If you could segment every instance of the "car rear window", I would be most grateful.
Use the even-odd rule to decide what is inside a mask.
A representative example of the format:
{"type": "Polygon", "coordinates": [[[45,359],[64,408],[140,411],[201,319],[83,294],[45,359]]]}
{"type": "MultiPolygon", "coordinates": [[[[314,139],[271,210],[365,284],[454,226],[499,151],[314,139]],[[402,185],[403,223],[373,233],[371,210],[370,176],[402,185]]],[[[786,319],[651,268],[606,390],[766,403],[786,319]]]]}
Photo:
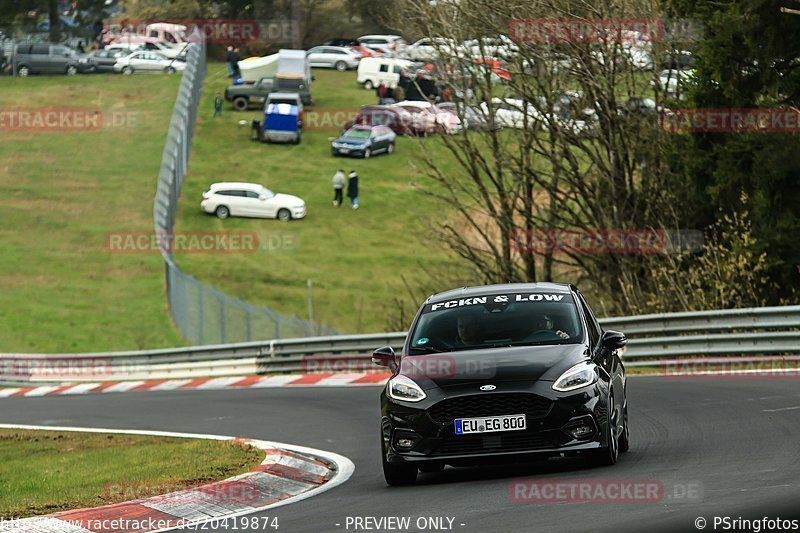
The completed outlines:
{"type": "Polygon", "coordinates": [[[582,341],[583,331],[575,302],[571,294],[561,293],[536,292],[532,293],[508,293],[466,297],[458,297],[425,305],[411,336],[411,353],[450,351],[508,346],[565,344],[576,344],[582,341]],[[470,335],[463,334],[463,330],[468,330],[470,335]]]}

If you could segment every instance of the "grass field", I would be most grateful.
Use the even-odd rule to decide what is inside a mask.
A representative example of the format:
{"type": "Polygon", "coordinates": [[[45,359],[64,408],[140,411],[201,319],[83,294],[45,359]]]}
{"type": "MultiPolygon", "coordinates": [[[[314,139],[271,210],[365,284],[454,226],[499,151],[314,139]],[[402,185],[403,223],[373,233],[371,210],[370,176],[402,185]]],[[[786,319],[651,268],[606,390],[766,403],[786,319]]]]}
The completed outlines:
{"type": "Polygon", "coordinates": [[[176,76],[135,76],[89,75],[72,77],[35,76],[23,79],[0,76],[0,108],[6,121],[0,128],[0,208],[3,212],[0,235],[0,352],[67,352],[175,346],[182,343],[166,312],[162,263],[159,255],[121,255],[107,253],[104,239],[108,231],[152,230],[152,201],[167,128],[180,78],[176,76]],[[38,110],[49,107],[99,110],[104,122],[101,128],[71,132],[60,128],[22,129],[9,126],[9,112],[38,110]]]}
{"type": "MultiPolygon", "coordinates": [[[[249,121],[260,116],[258,109],[238,114],[227,103],[222,117],[212,118],[212,101],[215,91],[223,91],[228,83],[222,64],[210,64],[187,178],[183,190],[177,230],[254,230],[293,243],[288,249],[252,254],[188,254],[177,257],[182,269],[202,280],[252,303],[265,304],[282,313],[307,317],[307,279],[314,283],[314,320],[333,326],[341,332],[372,332],[385,330],[394,297],[406,294],[401,275],[412,285],[425,283],[420,261],[435,269],[445,269],[448,255],[435,240],[429,238],[428,228],[444,215],[441,206],[414,188],[422,181],[420,155],[422,147],[420,139],[398,138],[396,154],[376,156],[368,160],[339,158],[331,156],[329,138],[337,135],[337,128],[305,131],[300,145],[270,145],[250,141],[249,121]],[[275,191],[298,195],[307,202],[307,218],[287,223],[260,219],[217,219],[200,211],[201,193],[215,181],[254,181],[275,191]],[[347,206],[333,208],[331,178],[337,168],[354,169],[360,174],[360,209],[354,211],[347,206]]],[[[361,89],[355,82],[356,73],[316,69],[313,87],[314,106],[306,109],[317,113],[318,123],[327,123],[332,113],[357,110],[361,104],[375,103],[374,92],[361,89]]],[[[440,154],[442,166],[452,164],[442,145],[429,140],[426,148],[440,154]]]]}
{"type": "Polygon", "coordinates": [[[251,470],[263,460],[262,452],[254,448],[231,442],[110,434],[0,429],[0,512],[0,517],[25,517],[90,506],[96,506],[156,495],[231,477],[251,470]]]}

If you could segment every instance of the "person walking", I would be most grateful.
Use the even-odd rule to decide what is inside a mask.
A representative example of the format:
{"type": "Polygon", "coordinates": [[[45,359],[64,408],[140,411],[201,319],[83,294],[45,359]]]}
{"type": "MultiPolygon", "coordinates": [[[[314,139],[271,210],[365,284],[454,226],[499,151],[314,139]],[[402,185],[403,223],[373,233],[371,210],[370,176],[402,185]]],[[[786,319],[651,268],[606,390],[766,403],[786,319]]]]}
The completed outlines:
{"type": "Polygon", "coordinates": [[[234,52],[233,46],[228,46],[226,56],[226,64],[228,71],[228,77],[231,78],[234,76],[233,60],[233,56],[234,52]]]}
{"type": "Polygon", "coordinates": [[[378,105],[384,105],[388,94],[388,88],[385,83],[381,81],[376,90],[376,94],[378,98],[378,105]]]}
{"type": "Polygon", "coordinates": [[[359,205],[358,203],[359,187],[359,177],[355,170],[351,170],[348,177],[347,195],[351,200],[351,205],[352,209],[358,209],[359,205]]]}
{"type": "Polygon", "coordinates": [[[222,114],[223,100],[221,92],[217,92],[214,99],[214,117],[221,116],[222,114]]]}
{"type": "Polygon", "coordinates": [[[334,192],[334,196],[333,205],[338,208],[343,202],[343,189],[347,180],[343,169],[339,169],[334,175],[332,181],[334,192]]]}
{"type": "Polygon", "coordinates": [[[241,76],[239,64],[238,64],[240,60],[239,47],[234,47],[231,59],[233,71],[233,75],[234,79],[238,78],[241,76]]]}

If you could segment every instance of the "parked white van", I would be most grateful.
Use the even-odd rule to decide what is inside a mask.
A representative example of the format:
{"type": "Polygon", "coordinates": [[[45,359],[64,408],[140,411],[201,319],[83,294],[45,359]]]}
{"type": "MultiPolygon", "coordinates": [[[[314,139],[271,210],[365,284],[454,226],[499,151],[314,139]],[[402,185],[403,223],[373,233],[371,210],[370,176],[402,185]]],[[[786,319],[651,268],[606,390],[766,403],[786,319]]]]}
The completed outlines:
{"type": "Polygon", "coordinates": [[[398,84],[401,71],[405,70],[408,75],[412,75],[410,71],[413,67],[413,62],[407,60],[392,58],[383,58],[370,57],[361,59],[358,69],[357,78],[357,82],[363,85],[365,89],[370,90],[376,87],[382,82],[390,88],[395,88],[398,84]]]}

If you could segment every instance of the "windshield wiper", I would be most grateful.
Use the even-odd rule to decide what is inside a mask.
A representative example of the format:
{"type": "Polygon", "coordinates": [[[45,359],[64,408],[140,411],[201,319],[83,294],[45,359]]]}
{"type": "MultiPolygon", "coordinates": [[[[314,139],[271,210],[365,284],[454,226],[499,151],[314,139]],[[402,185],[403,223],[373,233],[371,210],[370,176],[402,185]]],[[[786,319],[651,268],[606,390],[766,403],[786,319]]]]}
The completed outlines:
{"type": "Polygon", "coordinates": [[[412,351],[416,350],[427,353],[442,353],[445,351],[439,349],[432,346],[413,346],[408,351],[412,351]]]}

